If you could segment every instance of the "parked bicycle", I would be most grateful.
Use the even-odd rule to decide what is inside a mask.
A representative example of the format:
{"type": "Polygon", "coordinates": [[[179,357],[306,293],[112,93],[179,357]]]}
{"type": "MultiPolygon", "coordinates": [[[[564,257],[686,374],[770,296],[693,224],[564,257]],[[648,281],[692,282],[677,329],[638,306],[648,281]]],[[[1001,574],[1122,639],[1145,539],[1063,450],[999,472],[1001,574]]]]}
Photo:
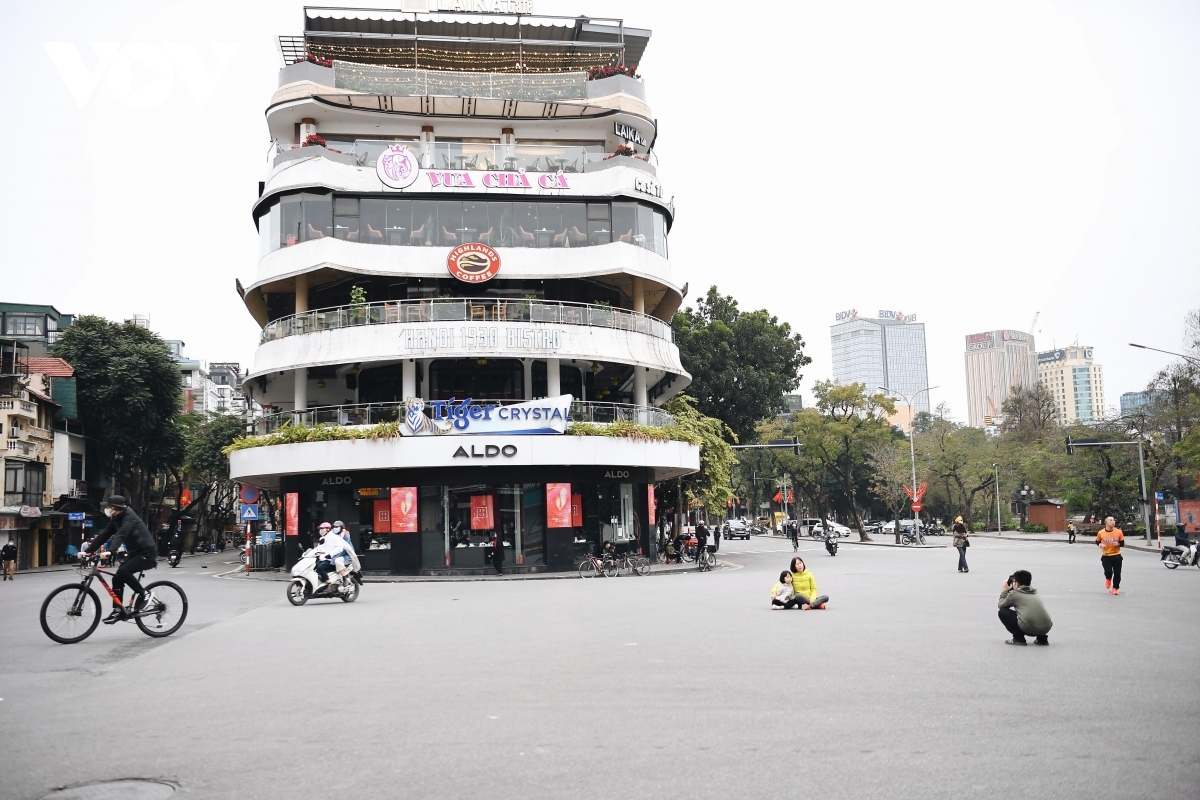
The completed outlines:
{"type": "Polygon", "coordinates": [[[714,552],[715,547],[711,545],[707,545],[704,550],[697,555],[698,565],[699,571],[711,571],[715,566],[716,561],[714,552]]]}
{"type": "MultiPolygon", "coordinates": [[[[99,559],[88,558],[80,567],[84,577],[79,583],[60,586],[49,594],[42,605],[40,612],[41,627],[48,637],[62,644],[79,643],[94,632],[100,621],[101,603],[97,593],[90,587],[93,581],[98,580],[116,606],[120,602],[103,576],[114,574],[100,568],[99,559]]],[[[188,604],[186,595],[178,585],[168,581],[158,581],[144,586],[145,602],[121,621],[135,621],[140,629],[149,636],[159,638],[171,635],[180,628],[187,616],[188,604]]]]}
{"type": "Polygon", "coordinates": [[[598,557],[589,553],[579,567],[579,575],[584,578],[590,578],[602,573],[605,577],[615,577],[618,573],[618,564],[616,559],[611,556],[598,557]]]}
{"type": "Polygon", "coordinates": [[[618,576],[624,572],[636,574],[644,576],[650,573],[650,563],[648,558],[637,555],[633,555],[626,553],[618,562],[618,576]]]}

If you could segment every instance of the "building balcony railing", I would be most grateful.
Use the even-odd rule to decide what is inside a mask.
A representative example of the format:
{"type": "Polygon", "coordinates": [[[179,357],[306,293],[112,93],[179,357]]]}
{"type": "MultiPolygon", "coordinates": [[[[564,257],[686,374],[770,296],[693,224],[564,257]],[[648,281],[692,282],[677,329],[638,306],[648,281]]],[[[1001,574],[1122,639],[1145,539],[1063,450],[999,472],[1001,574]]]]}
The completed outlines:
{"type": "MultiPolygon", "coordinates": [[[[286,425],[297,426],[362,426],[399,421],[403,407],[395,402],[317,407],[298,412],[279,412],[261,417],[253,421],[250,426],[254,433],[260,435],[272,433],[286,425]]],[[[630,422],[653,427],[665,427],[674,423],[674,416],[659,408],[614,403],[574,401],[570,409],[570,421],[603,424],[618,422],[630,422]]],[[[508,405],[527,402],[523,400],[480,400],[481,403],[508,405]]],[[[426,406],[426,415],[431,417],[432,409],[426,406]]]]}
{"type": "Polygon", "coordinates": [[[36,447],[34,443],[26,441],[14,439],[8,439],[7,451],[19,453],[25,456],[30,456],[34,455],[36,447]]]}
{"type": "Polygon", "coordinates": [[[0,410],[7,410],[18,411],[25,415],[32,416],[36,416],[37,410],[36,404],[22,400],[11,398],[6,399],[0,399],[0,410]]]}
{"type": "MultiPolygon", "coordinates": [[[[324,151],[336,160],[344,160],[357,166],[374,167],[382,153],[395,144],[406,144],[418,158],[421,168],[430,170],[549,173],[588,173],[614,156],[600,145],[512,144],[453,142],[434,142],[427,144],[409,140],[403,141],[372,139],[359,139],[352,141],[329,139],[324,151]]],[[[295,150],[297,156],[318,154],[322,148],[275,141],[272,163],[278,164],[291,158],[295,150]]],[[[633,157],[644,164],[647,172],[655,173],[656,155],[638,155],[633,157]]]]}
{"type": "Polygon", "coordinates": [[[646,314],[598,305],[534,300],[456,299],[429,299],[425,300],[404,300],[320,309],[283,317],[267,324],[260,337],[260,345],[299,334],[369,325],[452,321],[513,322],[548,323],[610,328],[646,334],[672,342],[673,334],[670,324],[646,314]]]}

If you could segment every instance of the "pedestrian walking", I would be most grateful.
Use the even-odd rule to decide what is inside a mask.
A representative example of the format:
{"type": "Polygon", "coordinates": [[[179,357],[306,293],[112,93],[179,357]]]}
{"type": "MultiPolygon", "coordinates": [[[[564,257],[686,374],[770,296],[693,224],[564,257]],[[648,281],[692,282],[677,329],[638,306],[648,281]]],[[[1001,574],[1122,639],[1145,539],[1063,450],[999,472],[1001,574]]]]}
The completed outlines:
{"type": "Polygon", "coordinates": [[[497,575],[503,575],[503,564],[504,558],[503,543],[498,533],[491,542],[492,548],[491,561],[497,575]]]}
{"type": "Polygon", "coordinates": [[[1068,521],[1067,526],[1068,542],[1070,544],[1074,544],[1076,539],[1076,528],[1074,524],[1068,521]]]}
{"type": "Polygon", "coordinates": [[[964,524],[961,515],[955,518],[953,529],[953,545],[959,552],[958,569],[959,573],[965,573],[969,572],[965,552],[967,547],[969,547],[969,534],[964,524]]]}
{"type": "MultiPolygon", "coordinates": [[[[721,529],[719,526],[713,536],[713,552],[715,553],[719,551],[719,549],[722,537],[721,529]]],[[[705,530],[708,531],[707,526],[705,526],[705,530]]]]}
{"type": "Polygon", "coordinates": [[[1119,595],[1123,557],[1120,552],[1125,543],[1123,533],[1115,524],[1115,518],[1109,515],[1105,520],[1104,527],[1097,533],[1096,543],[1101,549],[1101,561],[1105,577],[1105,585],[1112,595],[1119,595]]]}
{"type": "Polygon", "coordinates": [[[0,561],[3,565],[3,581],[14,580],[14,572],[17,555],[17,547],[14,539],[10,536],[7,543],[0,550],[0,561]]]}
{"type": "Polygon", "coordinates": [[[1053,623],[1035,589],[1031,585],[1031,574],[1024,570],[1017,570],[1004,583],[998,604],[999,610],[998,614],[1001,621],[1012,636],[1012,640],[1006,640],[1006,644],[1018,645],[1022,646],[1027,645],[1026,636],[1035,636],[1037,645],[1048,645],[1048,635],[1053,623]]]}
{"type": "Polygon", "coordinates": [[[798,522],[794,520],[790,520],[788,524],[788,532],[789,538],[793,546],[793,551],[798,553],[798,545],[799,527],[798,522]]]}

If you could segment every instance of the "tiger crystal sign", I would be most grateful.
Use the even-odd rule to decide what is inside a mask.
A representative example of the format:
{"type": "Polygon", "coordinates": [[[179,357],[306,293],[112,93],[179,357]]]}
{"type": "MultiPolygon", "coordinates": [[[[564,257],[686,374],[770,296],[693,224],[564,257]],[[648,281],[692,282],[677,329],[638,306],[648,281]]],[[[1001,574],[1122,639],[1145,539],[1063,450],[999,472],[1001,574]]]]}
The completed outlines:
{"type": "Polygon", "coordinates": [[[483,434],[562,434],[570,420],[570,408],[573,398],[568,394],[538,400],[506,405],[491,403],[477,403],[472,398],[426,401],[420,398],[408,398],[405,403],[405,416],[399,432],[404,436],[483,434]],[[433,414],[426,415],[427,405],[433,414]]]}

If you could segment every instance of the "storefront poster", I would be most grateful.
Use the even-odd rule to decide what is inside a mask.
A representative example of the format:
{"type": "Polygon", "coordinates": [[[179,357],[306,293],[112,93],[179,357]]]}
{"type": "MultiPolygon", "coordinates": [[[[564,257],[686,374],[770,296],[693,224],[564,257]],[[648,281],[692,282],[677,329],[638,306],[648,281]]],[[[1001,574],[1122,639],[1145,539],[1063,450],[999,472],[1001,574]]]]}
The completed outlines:
{"type": "Polygon", "coordinates": [[[572,528],[572,504],[571,483],[547,483],[546,488],[547,528],[572,528]]]}
{"type": "Polygon", "coordinates": [[[299,493],[287,493],[285,497],[285,507],[286,521],[285,535],[290,536],[298,535],[299,497],[299,493]]]}
{"type": "Polygon", "coordinates": [[[373,509],[374,533],[388,533],[392,532],[392,526],[391,503],[389,499],[377,499],[372,501],[373,509]]]}
{"type": "Polygon", "coordinates": [[[1190,533],[1195,533],[1200,532],[1200,501],[1194,500],[1181,500],[1178,502],[1179,514],[1179,522],[1186,526],[1185,530],[1190,533]]]}
{"type": "Polygon", "coordinates": [[[473,495],[470,497],[471,517],[470,526],[471,530],[494,530],[494,497],[490,495],[473,495]]]}
{"type": "Polygon", "coordinates": [[[418,533],[417,498],[417,487],[394,487],[390,490],[391,514],[391,533],[418,533]]]}
{"type": "Polygon", "coordinates": [[[580,494],[573,494],[571,502],[571,518],[573,527],[583,527],[582,498],[580,494]]]}
{"type": "Polygon", "coordinates": [[[648,505],[648,525],[652,526],[656,525],[656,510],[655,489],[653,485],[647,485],[648,505]]]}

